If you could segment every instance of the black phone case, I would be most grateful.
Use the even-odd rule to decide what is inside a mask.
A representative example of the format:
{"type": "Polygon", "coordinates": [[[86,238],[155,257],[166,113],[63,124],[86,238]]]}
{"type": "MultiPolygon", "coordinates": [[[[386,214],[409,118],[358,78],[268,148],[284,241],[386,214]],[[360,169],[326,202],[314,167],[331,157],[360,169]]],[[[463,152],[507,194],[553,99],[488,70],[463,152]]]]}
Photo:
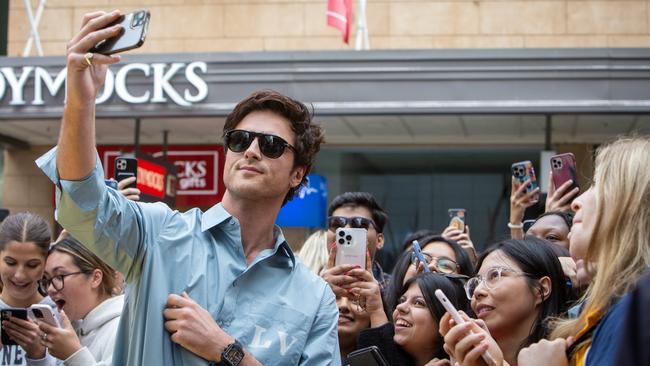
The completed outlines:
{"type": "Polygon", "coordinates": [[[148,10],[140,10],[125,15],[121,17],[115,22],[106,27],[107,28],[117,24],[121,24],[123,28],[121,33],[117,36],[105,40],[95,45],[90,52],[108,55],[126,51],[140,47],[144,43],[146,36],[150,18],[150,14],[148,10]]]}
{"type": "MultiPolygon", "coordinates": [[[[27,309],[14,309],[8,308],[6,309],[0,309],[0,322],[7,320],[8,322],[10,315],[27,321],[27,309]]],[[[1,341],[3,345],[16,345],[17,343],[11,338],[8,335],[2,327],[0,334],[1,341]]]]}
{"type": "Polygon", "coordinates": [[[350,353],[347,358],[345,364],[347,366],[389,366],[388,362],[385,359],[379,350],[377,346],[371,346],[369,347],[363,348],[350,353]]]}
{"type": "MultiPolygon", "coordinates": [[[[118,157],[115,161],[115,180],[119,182],[125,179],[130,177],[135,176],[137,180],[137,159],[133,158],[118,157]]],[[[124,188],[136,188],[137,184],[137,181],[135,182],[124,188]]]]}

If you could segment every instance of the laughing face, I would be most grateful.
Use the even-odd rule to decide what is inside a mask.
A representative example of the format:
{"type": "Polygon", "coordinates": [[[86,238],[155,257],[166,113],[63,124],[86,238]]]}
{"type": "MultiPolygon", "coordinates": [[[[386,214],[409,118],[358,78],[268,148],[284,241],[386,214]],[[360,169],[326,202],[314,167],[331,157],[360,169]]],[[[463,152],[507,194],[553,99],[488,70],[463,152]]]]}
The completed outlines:
{"type": "Polygon", "coordinates": [[[25,307],[37,302],[40,297],[38,293],[38,281],[42,278],[46,258],[44,257],[43,253],[35,243],[31,242],[22,243],[14,241],[10,241],[0,253],[0,277],[4,286],[2,290],[2,297],[5,302],[9,302],[8,305],[16,307],[25,307]]]}
{"type": "Polygon", "coordinates": [[[394,342],[399,345],[409,354],[414,355],[428,352],[433,354],[436,342],[440,336],[438,329],[438,323],[433,317],[429,309],[418,285],[414,282],[401,297],[397,306],[393,313],[393,317],[395,328],[394,342]]]}

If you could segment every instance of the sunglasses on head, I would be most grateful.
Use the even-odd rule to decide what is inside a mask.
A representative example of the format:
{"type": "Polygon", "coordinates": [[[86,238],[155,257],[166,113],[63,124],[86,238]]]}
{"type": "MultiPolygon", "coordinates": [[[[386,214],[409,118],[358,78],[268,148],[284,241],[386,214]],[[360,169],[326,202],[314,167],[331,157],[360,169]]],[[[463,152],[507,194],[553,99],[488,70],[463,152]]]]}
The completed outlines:
{"type": "Polygon", "coordinates": [[[345,227],[349,224],[351,228],[362,228],[368,230],[370,226],[376,227],[373,220],[362,217],[353,217],[333,216],[329,216],[328,219],[328,228],[333,231],[339,228],[345,227]]]}
{"type": "Polygon", "coordinates": [[[258,145],[260,150],[263,155],[269,158],[274,159],[278,158],[283,155],[286,148],[296,152],[295,148],[285,140],[275,135],[242,130],[231,130],[224,134],[224,142],[227,149],[237,153],[242,152],[249,148],[253,141],[258,137],[258,145]]]}

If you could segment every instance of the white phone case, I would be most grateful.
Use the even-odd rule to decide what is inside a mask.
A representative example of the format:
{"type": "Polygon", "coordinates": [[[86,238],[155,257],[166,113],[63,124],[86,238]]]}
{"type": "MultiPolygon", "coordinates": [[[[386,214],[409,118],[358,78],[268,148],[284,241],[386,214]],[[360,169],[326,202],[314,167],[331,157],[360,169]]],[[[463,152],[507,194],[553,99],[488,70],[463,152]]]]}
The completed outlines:
{"type": "Polygon", "coordinates": [[[337,265],[350,264],[357,265],[361,268],[365,268],[366,249],[367,241],[367,230],[360,228],[338,228],[335,234],[335,238],[337,247],[336,260],[335,264],[337,265]]]}
{"type": "Polygon", "coordinates": [[[28,310],[28,317],[34,320],[39,320],[56,327],[60,327],[60,323],[57,314],[56,315],[51,307],[47,305],[43,304],[33,304],[28,310]]]}

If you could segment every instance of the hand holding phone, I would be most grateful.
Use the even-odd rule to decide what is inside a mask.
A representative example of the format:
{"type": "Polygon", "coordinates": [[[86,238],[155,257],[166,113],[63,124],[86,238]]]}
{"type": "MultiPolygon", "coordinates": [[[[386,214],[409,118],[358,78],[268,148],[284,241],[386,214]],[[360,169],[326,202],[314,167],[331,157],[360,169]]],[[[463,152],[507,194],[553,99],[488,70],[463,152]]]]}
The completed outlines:
{"type": "Polygon", "coordinates": [[[529,180],[530,180],[526,188],[527,193],[531,192],[538,187],[537,181],[534,168],[532,162],[528,161],[519,162],[512,164],[511,168],[513,177],[517,180],[519,184],[522,184],[529,180]]]}
{"type": "Polygon", "coordinates": [[[421,248],[418,241],[413,239],[412,244],[412,249],[420,264],[422,264],[424,273],[425,272],[430,272],[430,269],[428,268],[428,264],[425,259],[422,253],[421,248]]]}
{"type": "Polygon", "coordinates": [[[123,188],[137,188],[137,158],[119,157],[115,159],[115,180],[118,182],[130,177],[136,177],[136,181],[129,185],[123,188]]]}
{"type": "Polygon", "coordinates": [[[105,27],[108,28],[119,24],[122,29],[118,35],[101,41],[88,51],[90,52],[109,55],[130,50],[142,46],[146,38],[151,13],[147,10],[139,10],[119,17],[118,20],[105,27]]]}
{"type": "MultiPolygon", "coordinates": [[[[457,310],[449,300],[441,289],[436,289],[434,293],[436,297],[450,315],[457,325],[465,323],[465,321],[457,310]]],[[[483,360],[489,365],[496,365],[496,361],[487,349],[482,355],[483,360]]]]}
{"type": "MultiPolygon", "coordinates": [[[[17,308],[8,308],[0,310],[0,322],[9,321],[10,317],[15,317],[24,320],[28,319],[27,313],[27,309],[17,308]]],[[[0,334],[2,345],[15,345],[18,343],[6,333],[4,327],[2,327],[0,334]]]]}

